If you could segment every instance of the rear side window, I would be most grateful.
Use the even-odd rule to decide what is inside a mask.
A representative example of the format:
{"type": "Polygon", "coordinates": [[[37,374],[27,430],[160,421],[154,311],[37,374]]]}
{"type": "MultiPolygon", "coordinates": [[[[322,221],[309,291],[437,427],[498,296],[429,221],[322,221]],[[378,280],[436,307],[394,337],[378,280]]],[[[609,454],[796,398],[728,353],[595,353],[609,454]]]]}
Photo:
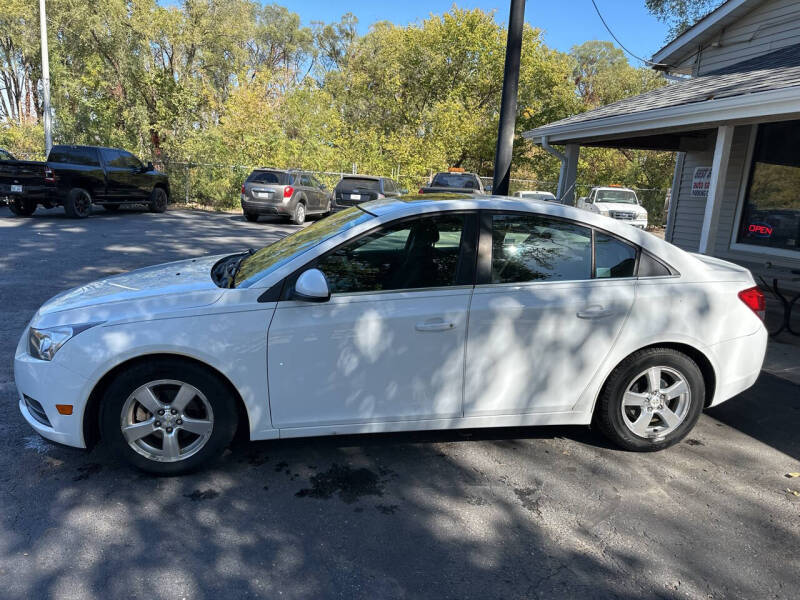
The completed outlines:
{"type": "Polygon", "coordinates": [[[97,149],[85,147],[54,147],[51,151],[48,160],[52,162],[68,163],[85,166],[99,166],[99,159],[97,149]]]}
{"type": "Polygon", "coordinates": [[[640,257],[638,271],[638,277],[663,277],[673,275],[669,268],[646,252],[642,251],[640,257]]]}
{"type": "Polygon", "coordinates": [[[636,251],[635,247],[618,239],[596,231],[595,236],[595,278],[609,278],[630,277],[634,276],[636,264],[636,251]]]}
{"type": "Polygon", "coordinates": [[[260,170],[256,170],[251,173],[247,180],[248,182],[266,184],[283,184],[287,183],[287,179],[288,177],[286,173],[276,171],[260,170]]]}
{"type": "Polygon", "coordinates": [[[512,283],[536,281],[570,281],[591,279],[592,258],[592,233],[590,228],[535,215],[492,215],[492,244],[491,283],[512,283]]]}
{"type": "Polygon", "coordinates": [[[336,185],[336,191],[344,192],[348,193],[352,191],[371,191],[380,192],[380,184],[379,180],[366,178],[344,178],[336,185]]]}

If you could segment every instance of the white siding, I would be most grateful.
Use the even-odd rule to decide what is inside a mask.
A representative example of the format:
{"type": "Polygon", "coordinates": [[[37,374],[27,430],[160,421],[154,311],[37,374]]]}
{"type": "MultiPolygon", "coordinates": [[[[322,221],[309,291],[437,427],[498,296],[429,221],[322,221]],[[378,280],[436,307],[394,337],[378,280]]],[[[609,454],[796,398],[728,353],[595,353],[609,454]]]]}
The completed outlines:
{"type": "Polygon", "coordinates": [[[670,242],[685,250],[695,252],[699,249],[700,232],[705,210],[706,199],[691,196],[691,188],[694,171],[696,167],[712,165],[714,146],[716,136],[712,136],[709,141],[709,147],[703,151],[691,151],[685,153],[676,200],[676,204],[670,242]]]}
{"type": "Polygon", "coordinates": [[[700,53],[696,74],[701,75],[790,45],[800,43],[800,3],[796,0],[771,0],[765,2],[721,32],[717,40],[719,46],[707,47],[700,53]]]}

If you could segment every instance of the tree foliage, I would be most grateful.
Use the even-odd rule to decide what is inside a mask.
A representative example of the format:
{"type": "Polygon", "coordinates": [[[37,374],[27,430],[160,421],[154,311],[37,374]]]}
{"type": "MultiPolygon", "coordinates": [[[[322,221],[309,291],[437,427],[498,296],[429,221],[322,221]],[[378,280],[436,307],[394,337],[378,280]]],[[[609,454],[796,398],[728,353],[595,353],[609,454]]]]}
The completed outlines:
{"type": "MultiPolygon", "coordinates": [[[[298,15],[279,5],[264,5],[253,0],[187,0],[169,4],[154,0],[104,0],[102,11],[90,0],[47,0],[55,142],[122,146],[165,165],[178,185],[188,181],[192,196],[215,202],[234,202],[244,173],[253,165],[293,166],[319,170],[349,170],[355,162],[360,172],[395,173],[410,188],[431,170],[457,165],[491,176],[498,121],[507,31],[488,12],[455,8],[406,27],[376,22],[364,36],[357,33],[357,19],[348,12],[338,22],[302,24],[298,15]]],[[[632,68],[618,50],[606,43],[589,42],[566,54],[545,47],[539,30],[525,25],[514,163],[516,176],[555,180],[559,162],[520,138],[520,132],[662,84],[650,70],[632,68]]],[[[24,154],[42,155],[38,12],[29,0],[4,0],[0,12],[0,144],[24,154]]],[[[648,181],[658,169],[646,161],[609,150],[585,158],[589,176],[639,182],[648,181]]]]}
{"type": "Polygon", "coordinates": [[[670,37],[677,36],[713,10],[722,4],[726,0],[645,0],[645,4],[650,13],[670,26],[670,37]]]}

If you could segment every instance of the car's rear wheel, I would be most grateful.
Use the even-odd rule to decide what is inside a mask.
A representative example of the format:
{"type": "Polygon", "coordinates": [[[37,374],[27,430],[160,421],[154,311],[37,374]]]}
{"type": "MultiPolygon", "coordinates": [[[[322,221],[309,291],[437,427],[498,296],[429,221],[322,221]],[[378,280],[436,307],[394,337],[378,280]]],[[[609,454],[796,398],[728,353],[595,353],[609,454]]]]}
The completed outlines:
{"type": "Polygon", "coordinates": [[[92,198],[88,191],[81,188],[73,188],[69,193],[64,205],[65,212],[69,218],[86,218],[91,214],[92,208],[92,198]]]}
{"type": "Polygon", "coordinates": [[[157,365],[140,363],[121,373],[109,386],[102,400],[100,418],[101,436],[111,449],[135,467],[154,474],[182,474],[198,469],[220,455],[233,437],[237,424],[237,412],[234,398],[225,384],[217,377],[195,364],[177,360],[161,362],[157,365]]]}
{"type": "Polygon", "coordinates": [[[260,216],[256,213],[250,212],[244,212],[244,216],[247,221],[250,222],[257,222],[260,216]]]}
{"type": "Polygon", "coordinates": [[[292,214],[291,220],[294,224],[298,225],[302,225],[305,221],[306,217],[306,209],[305,205],[302,201],[298,201],[292,214]]]}
{"type": "Polygon", "coordinates": [[[8,204],[9,208],[14,215],[26,217],[30,216],[36,211],[37,203],[33,201],[21,198],[12,198],[8,204]]]}
{"type": "Polygon", "coordinates": [[[166,191],[162,187],[157,187],[152,190],[148,206],[149,210],[156,213],[163,213],[167,210],[168,198],[166,191]]]}
{"type": "Polygon", "coordinates": [[[623,448],[636,451],[655,451],[671,446],[685,437],[697,422],[705,403],[705,383],[699,367],[689,356],[670,348],[651,348],[634,353],[619,365],[610,375],[601,393],[594,415],[594,422],[607,437],[623,448]]]}

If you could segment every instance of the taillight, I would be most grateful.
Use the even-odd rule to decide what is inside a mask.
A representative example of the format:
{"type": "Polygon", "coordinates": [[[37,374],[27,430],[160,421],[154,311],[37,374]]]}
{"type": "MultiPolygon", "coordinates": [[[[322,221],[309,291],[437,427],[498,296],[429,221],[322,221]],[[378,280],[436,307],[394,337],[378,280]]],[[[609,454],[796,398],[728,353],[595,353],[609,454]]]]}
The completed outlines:
{"type": "Polygon", "coordinates": [[[758,287],[753,287],[739,292],[738,296],[762,321],[765,319],[766,305],[764,295],[758,287]]]}
{"type": "Polygon", "coordinates": [[[245,186],[243,183],[241,187],[241,192],[240,192],[243,196],[245,193],[245,186]]]}
{"type": "Polygon", "coordinates": [[[424,192],[423,188],[420,188],[418,192],[418,194],[424,194],[424,192]]]}
{"type": "Polygon", "coordinates": [[[50,168],[45,166],[44,171],[44,181],[50,183],[54,183],[56,180],[54,171],[50,168]]]}
{"type": "Polygon", "coordinates": [[[294,190],[292,186],[285,186],[283,190],[283,194],[284,198],[290,198],[293,194],[294,190]]]}

